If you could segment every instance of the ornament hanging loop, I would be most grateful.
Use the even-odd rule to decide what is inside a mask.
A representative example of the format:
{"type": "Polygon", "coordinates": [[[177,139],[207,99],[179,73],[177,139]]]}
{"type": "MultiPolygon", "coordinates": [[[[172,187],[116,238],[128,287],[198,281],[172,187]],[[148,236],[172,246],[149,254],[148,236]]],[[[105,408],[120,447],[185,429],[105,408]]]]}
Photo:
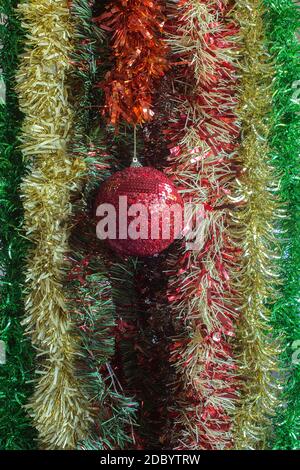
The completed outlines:
{"type": "Polygon", "coordinates": [[[130,166],[133,167],[142,167],[141,163],[139,161],[137,155],[137,141],[136,126],[134,126],[134,151],[132,161],[130,166]]]}

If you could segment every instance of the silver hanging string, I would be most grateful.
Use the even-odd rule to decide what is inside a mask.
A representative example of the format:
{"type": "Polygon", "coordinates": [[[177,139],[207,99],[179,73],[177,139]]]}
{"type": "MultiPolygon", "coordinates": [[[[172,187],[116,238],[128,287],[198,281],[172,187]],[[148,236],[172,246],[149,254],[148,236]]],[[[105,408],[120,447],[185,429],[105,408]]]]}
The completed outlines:
{"type": "Polygon", "coordinates": [[[138,159],[137,154],[137,141],[136,126],[134,126],[134,149],[133,156],[131,164],[131,167],[140,167],[142,166],[138,159]]]}

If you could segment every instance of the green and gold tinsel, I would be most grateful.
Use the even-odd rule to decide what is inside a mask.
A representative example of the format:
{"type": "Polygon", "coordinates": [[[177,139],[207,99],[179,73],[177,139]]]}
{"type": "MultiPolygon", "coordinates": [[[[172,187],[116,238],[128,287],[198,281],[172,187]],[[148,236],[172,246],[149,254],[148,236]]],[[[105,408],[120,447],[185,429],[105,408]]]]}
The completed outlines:
{"type": "Polygon", "coordinates": [[[23,405],[25,405],[31,392],[31,386],[28,382],[32,379],[33,353],[29,342],[23,335],[23,328],[20,323],[24,312],[22,297],[22,288],[24,280],[24,259],[27,249],[27,242],[22,233],[21,228],[23,217],[22,205],[19,196],[19,187],[25,168],[20,150],[18,150],[18,136],[22,118],[18,108],[18,101],[14,90],[15,74],[18,63],[18,55],[22,48],[23,34],[18,20],[15,15],[14,8],[17,4],[17,0],[0,0],[0,41],[1,45],[0,54],[0,157],[0,307],[0,450],[12,450],[31,449],[35,446],[33,439],[35,434],[23,405]]]}
{"type": "Polygon", "coordinates": [[[299,311],[300,291],[300,169],[299,151],[300,147],[300,46],[296,33],[300,25],[300,10],[292,0],[264,0],[264,5],[266,10],[265,19],[269,49],[275,63],[275,79],[273,83],[273,123],[269,139],[269,143],[273,163],[280,175],[280,196],[285,212],[278,229],[282,244],[282,252],[280,260],[282,282],[280,290],[280,295],[273,307],[272,314],[272,326],[274,335],[281,338],[284,346],[281,356],[281,370],[284,385],[281,397],[281,405],[278,409],[274,422],[273,433],[269,440],[269,446],[274,449],[294,450],[300,448],[300,319],[299,311]]]}

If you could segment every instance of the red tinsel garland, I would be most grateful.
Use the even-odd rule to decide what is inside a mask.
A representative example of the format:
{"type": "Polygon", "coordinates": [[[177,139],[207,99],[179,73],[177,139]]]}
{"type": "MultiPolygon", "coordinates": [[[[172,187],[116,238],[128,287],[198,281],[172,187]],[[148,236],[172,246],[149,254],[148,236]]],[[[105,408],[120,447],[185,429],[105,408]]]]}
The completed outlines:
{"type": "Polygon", "coordinates": [[[228,216],[232,208],[230,201],[231,183],[239,169],[236,159],[237,142],[239,129],[235,113],[237,77],[232,52],[237,50],[234,40],[238,28],[226,16],[229,9],[229,1],[203,1],[182,0],[173,12],[169,26],[169,36],[177,68],[173,76],[173,84],[176,95],[170,96],[173,112],[170,119],[171,123],[165,134],[170,143],[170,166],[166,171],[174,176],[177,183],[182,189],[185,202],[201,203],[204,219],[200,228],[202,238],[196,251],[190,251],[182,246],[178,254],[169,257],[169,282],[168,297],[173,310],[177,333],[171,348],[171,360],[176,368],[177,380],[174,389],[174,401],[169,409],[170,427],[166,432],[165,439],[172,435],[170,445],[180,450],[194,449],[226,449],[232,445],[232,414],[237,396],[237,371],[230,344],[235,330],[234,324],[238,313],[239,298],[233,287],[237,259],[240,254],[239,249],[231,242],[228,216]]]}
{"type": "Polygon", "coordinates": [[[109,117],[110,122],[115,125],[122,119],[131,124],[140,124],[151,119],[153,115],[151,108],[154,82],[163,76],[168,67],[166,58],[167,48],[161,37],[165,21],[160,3],[149,0],[116,0],[107,6],[107,11],[95,19],[103,29],[113,32],[112,39],[112,52],[115,62],[113,69],[107,73],[104,83],[98,85],[104,88],[106,101],[105,110],[109,117]]]}

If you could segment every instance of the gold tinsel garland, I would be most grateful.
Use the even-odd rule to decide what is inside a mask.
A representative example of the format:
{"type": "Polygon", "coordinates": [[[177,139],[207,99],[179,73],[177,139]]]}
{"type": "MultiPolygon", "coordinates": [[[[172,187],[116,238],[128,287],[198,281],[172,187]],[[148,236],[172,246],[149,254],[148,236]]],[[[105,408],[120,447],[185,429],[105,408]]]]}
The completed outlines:
{"type": "Polygon", "coordinates": [[[84,438],[90,420],[89,405],[80,383],[75,374],[75,361],[79,353],[79,339],[74,330],[70,312],[66,308],[62,285],[69,231],[69,218],[71,211],[70,195],[80,187],[81,176],[85,169],[84,161],[67,154],[67,145],[72,123],[73,112],[69,102],[69,90],[67,84],[67,75],[70,67],[69,60],[72,49],[71,38],[73,29],[70,23],[67,0],[28,0],[19,5],[18,10],[23,20],[23,26],[27,31],[25,48],[17,78],[17,88],[21,108],[25,115],[22,136],[22,151],[31,171],[23,181],[22,190],[25,212],[25,225],[28,239],[34,244],[27,261],[26,292],[26,315],[24,323],[37,351],[38,366],[35,392],[27,408],[39,433],[41,447],[47,449],[74,449],[79,439],[84,438]]]}
{"type": "Polygon", "coordinates": [[[276,194],[278,184],[275,173],[270,163],[267,138],[270,130],[269,116],[272,99],[272,89],[273,69],[266,48],[264,33],[263,12],[260,0],[243,0],[237,2],[235,11],[236,19],[240,26],[241,50],[241,60],[240,65],[241,83],[239,108],[237,112],[242,124],[242,138],[239,157],[242,170],[236,182],[235,202],[241,203],[240,209],[232,214],[235,225],[235,234],[236,244],[242,247],[241,269],[237,288],[243,296],[243,305],[237,332],[238,352],[240,363],[240,375],[242,379],[242,395],[235,417],[235,449],[255,449],[264,447],[264,441],[276,403],[277,387],[275,376],[278,347],[272,340],[268,322],[271,314],[267,304],[274,298],[277,277],[274,260],[277,256],[276,241],[274,233],[274,223],[280,212],[276,194]]]}

